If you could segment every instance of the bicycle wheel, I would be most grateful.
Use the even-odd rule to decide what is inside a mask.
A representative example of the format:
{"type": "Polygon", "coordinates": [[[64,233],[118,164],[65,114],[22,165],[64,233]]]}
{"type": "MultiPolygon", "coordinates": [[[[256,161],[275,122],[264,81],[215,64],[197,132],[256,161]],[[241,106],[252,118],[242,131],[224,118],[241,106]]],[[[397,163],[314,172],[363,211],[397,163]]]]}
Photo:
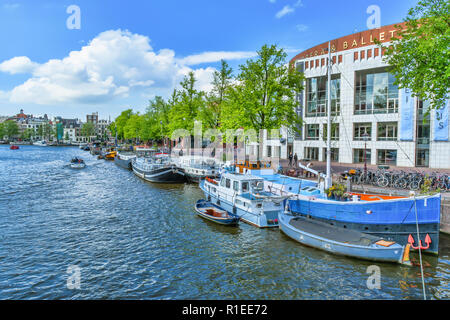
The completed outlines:
{"type": "Polygon", "coordinates": [[[386,177],[382,176],[377,180],[377,185],[380,187],[387,187],[389,183],[389,181],[386,177]]]}

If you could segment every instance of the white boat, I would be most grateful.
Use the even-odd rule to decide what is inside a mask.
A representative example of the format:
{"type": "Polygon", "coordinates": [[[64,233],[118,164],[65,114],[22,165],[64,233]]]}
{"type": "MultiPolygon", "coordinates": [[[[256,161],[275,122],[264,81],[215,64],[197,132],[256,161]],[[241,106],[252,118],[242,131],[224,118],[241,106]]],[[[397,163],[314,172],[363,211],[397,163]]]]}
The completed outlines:
{"type": "Polygon", "coordinates": [[[83,159],[75,157],[75,158],[72,159],[70,163],[70,167],[73,169],[82,169],[86,167],[86,165],[83,159]]]}
{"type": "Polygon", "coordinates": [[[47,142],[44,140],[40,140],[42,141],[37,141],[32,144],[36,146],[41,146],[45,147],[48,146],[47,142]]]}
{"type": "Polygon", "coordinates": [[[177,167],[181,168],[190,182],[200,182],[201,179],[205,179],[206,177],[213,178],[218,177],[221,167],[214,158],[210,158],[191,156],[182,156],[176,159],[176,163],[177,167]]]}
{"type": "Polygon", "coordinates": [[[283,202],[288,197],[280,196],[270,192],[264,191],[264,179],[260,177],[227,172],[221,175],[220,181],[215,180],[208,178],[200,182],[200,187],[203,191],[208,201],[239,217],[243,221],[255,226],[262,228],[269,227],[278,227],[278,214],[283,208],[283,202]]]}

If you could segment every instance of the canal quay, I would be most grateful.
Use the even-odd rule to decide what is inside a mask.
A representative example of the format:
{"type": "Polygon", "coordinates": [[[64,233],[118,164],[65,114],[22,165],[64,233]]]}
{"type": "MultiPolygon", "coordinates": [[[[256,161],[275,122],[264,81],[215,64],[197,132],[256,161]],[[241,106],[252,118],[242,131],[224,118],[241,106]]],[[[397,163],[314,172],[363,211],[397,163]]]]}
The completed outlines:
{"type": "MultiPolygon", "coordinates": [[[[0,145],[0,299],[423,299],[419,256],[411,252],[412,266],[372,262],[333,255],[323,251],[303,246],[284,235],[278,228],[260,229],[244,223],[234,228],[217,225],[195,215],[194,204],[205,196],[196,184],[156,184],[146,182],[129,171],[74,147],[54,147],[20,146],[20,150],[10,150],[8,145],[0,145]],[[66,163],[75,156],[83,158],[87,166],[82,170],[71,170],[66,163]],[[380,285],[374,288],[367,284],[374,265],[380,269],[380,285]],[[72,269],[79,271],[79,284],[71,287],[72,269]]],[[[427,299],[447,299],[450,295],[450,236],[440,233],[439,256],[422,255],[427,299]]]]}

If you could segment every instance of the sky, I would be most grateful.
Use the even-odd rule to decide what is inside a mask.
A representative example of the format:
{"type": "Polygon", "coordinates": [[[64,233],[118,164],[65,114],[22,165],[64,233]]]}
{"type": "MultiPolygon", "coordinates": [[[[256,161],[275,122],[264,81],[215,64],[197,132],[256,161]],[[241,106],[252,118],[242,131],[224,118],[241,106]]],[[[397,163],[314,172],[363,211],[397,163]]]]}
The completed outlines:
{"type": "Polygon", "coordinates": [[[213,72],[219,67],[221,58],[226,60],[237,75],[240,65],[255,57],[256,51],[266,44],[275,44],[283,48],[290,59],[300,52],[323,42],[368,29],[367,22],[372,13],[367,13],[368,6],[375,5],[380,7],[380,25],[388,25],[402,21],[411,7],[415,6],[417,0],[321,0],[130,0],[126,1],[110,0],[0,0],[0,116],[13,115],[24,109],[25,114],[57,116],[85,119],[87,113],[98,112],[101,119],[114,118],[127,108],[144,113],[149,101],[158,95],[166,98],[190,70],[196,75],[198,89],[210,91],[213,72]]]}

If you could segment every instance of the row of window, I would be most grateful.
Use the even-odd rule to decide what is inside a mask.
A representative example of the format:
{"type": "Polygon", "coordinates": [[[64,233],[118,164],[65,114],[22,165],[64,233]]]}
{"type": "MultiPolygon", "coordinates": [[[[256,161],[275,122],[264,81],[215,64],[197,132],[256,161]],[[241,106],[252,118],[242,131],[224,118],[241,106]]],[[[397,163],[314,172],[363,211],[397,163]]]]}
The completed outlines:
{"type": "MultiPolygon", "coordinates": [[[[376,150],[377,154],[377,165],[391,165],[395,166],[397,162],[397,150],[383,149],[376,150]]],[[[353,163],[371,163],[371,149],[353,149],[353,163]]],[[[304,158],[313,161],[319,161],[319,147],[304,147],[304,158]]],[[[339,162],[339,148],[331,148],[331,161],[339,162]]],[[[322,161],[326,161],[327,154],[326,152],[326,148],[323,148],[323,157],[322,161]]]]}
{"type": "MultiPolygon", "coordinates": [[[[396,141],[398,137],[398,122],[377,122],[377,141],[396,141]]],[[[354,123],[353,132],[353,141],[371,141],[372,137],[372,122],[366,123],[354,123]]],[[[320,124],[305,124],[305,140],[320,140],[320,124]]],[[[339,140],[339,124],[332,123],[331,130],[331,140],[339,140]]],[[[323,139],[326,139],[327,135],[327,124],[323,124],[323,139]]]]}
{"type": "MultiPolygon", "coordinates": [[[[354,114],[365,114],[398,113],[399,101],[399,89],[395,82],[395,77],[384,68],[374,69],[355,72],[355,83],[354,114]]],[[[308,78],[306,81],[306,117],[327,116],[327,76],[320,77],[308,78]]],[[[340,115],[340,96],[341,94],[340,75],[333,75],[331,82],[331,109],[332,115],[340,115]]]]}

